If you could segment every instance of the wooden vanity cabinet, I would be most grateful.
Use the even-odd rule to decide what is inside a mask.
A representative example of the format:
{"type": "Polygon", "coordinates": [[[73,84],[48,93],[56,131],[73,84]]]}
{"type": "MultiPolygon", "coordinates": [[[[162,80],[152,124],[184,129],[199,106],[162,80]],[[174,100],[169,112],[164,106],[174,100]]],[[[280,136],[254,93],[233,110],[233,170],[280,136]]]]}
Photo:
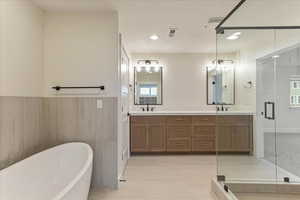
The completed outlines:
{"type": "Polygon", "coordinates": [[[165,133],[165,126],[164,128],[165,121],[164,123],[165,119],[166,118],[157,116],[153,117],[146,117],[142,116],[144,117],[131,117],[131,152],[163,152],[166,150],[165,133]]]}
{"type": "Polygon", "coordinates": [[[216,118],[215,114],[210,116],[194,116],[193,119],[193,124],[192,145],[192,152],[215,152],[216,149],[215,144],[215,132],[216,118]]]}
{"type": "Polygon", "coordinates": [[[253,149],[253,125],[252,127],[253,121],[253,117],[249,115],[235,116],[217,116],[216,120],[217,124],[216,128],[217,136],[217,151],[222,152],[237,152],[252,153],[253,149]]]}
{"type": "Polygon", "coordinates": [[[192,147],[191,143],[192,127],[192,117],[188,116],[168,116],[166,119],[166,131],[167,139],[166,137],[167,145],[167,152],[190,152],[192,147]]]}
{"type": "Polygon", "coordinates": [[[198,116],[131,116],[131,152],[134,153],[169,152],[196,152],[201,153],[216,152],[216,150],[221,153],[225,152],[240,153],[247,153],[251,154],[253,149],[252,126],[253,120],[251,115],[224,115],[220,116],[212,115],[200,115],[198,116]]]}

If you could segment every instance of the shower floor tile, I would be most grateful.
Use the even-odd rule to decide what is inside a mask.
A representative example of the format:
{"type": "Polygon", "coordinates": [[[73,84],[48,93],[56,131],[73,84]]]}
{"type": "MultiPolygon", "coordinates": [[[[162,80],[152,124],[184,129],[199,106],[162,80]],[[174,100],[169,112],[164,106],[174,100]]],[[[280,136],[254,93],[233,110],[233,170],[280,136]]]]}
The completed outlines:
{"type": "Polygon", "coordinates": [[[257,193],[237,193],[235,194],[238,199],[239,200],[298,200],[300,199],[300,195],[296,195],[282,194],[264,193],[261,194],[257,193]]]}
{"type": "Polygon", "coordinates": [[[300,178],[297,176],[283,169],[277,167],[272,163],[263,159],[258,159],[253,156],[225,155],[221,155],[217,157],[218,161],[218,173],[226,176],[226,180],[237,181],[258,181],[275,182],[277,176],[279,180],[283,180],[284,177],[290,177],[292,182],[300,182],[300,178]]]}

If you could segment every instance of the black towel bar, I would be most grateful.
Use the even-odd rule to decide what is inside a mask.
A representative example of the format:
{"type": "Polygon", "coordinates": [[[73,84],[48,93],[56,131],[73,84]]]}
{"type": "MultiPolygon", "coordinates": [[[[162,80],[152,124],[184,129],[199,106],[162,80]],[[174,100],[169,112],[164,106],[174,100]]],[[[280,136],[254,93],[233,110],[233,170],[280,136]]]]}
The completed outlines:
{"type": "Polygon", "coordinates": [[[80,87],[65,87],[59,86],[55,86],[51,88],[57,90],[55,91],[60,91],[62,89],[97,89],[104,90],[105,88],[105,86],[94,86],[80,87]]]}

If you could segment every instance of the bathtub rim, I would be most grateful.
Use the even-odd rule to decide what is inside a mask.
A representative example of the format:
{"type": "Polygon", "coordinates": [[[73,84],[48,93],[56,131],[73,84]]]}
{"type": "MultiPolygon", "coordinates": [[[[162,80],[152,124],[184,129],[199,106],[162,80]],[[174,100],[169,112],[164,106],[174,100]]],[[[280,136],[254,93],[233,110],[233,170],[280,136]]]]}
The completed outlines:
{"type": "Polygon", "coordinates": [[[47,150],[51,150],[51,149],[60,147],[68,145],[79,145],[84,146],[87,148],[88,152],[88,158],[84,166],[81,170],[71,182],[57,195],[52,199],[55,200],[59,200],[63,198],[69,191],[71,191],[74,186],[78,183],[88,170],[91,166],[92,169],[93,153],[93,151],[90,145],[86,143],[78,142],[71,142],[69,143],[65,143],[54,147],[47,150]]]}
{"type": "Polygon", "coordinates": [[[58,148],[62,148],[63,146],[74,145],[78,145],[82,146],[87,149],[88,153],[88,157],[84,165],[80,170],[78,174],[76,174],[72,180],[56,195],[54,195],[54,197],[50,200],[59,200],[61,199],[68,194],[76,184],[76,182],[77,184],[88,170],[90,166],[92,171],[93,167],[93,163],[92,165],[93,159],[93,151],[90,145],[86,143],[80,142],[70,142],[68,143],[64,143],[47,149],[40,152],[34,154],[9,166],[8,167],[1,170],[0,171],[0,176],[2,173],[6,173],[9,169],[9,168],[17,166],[19,163],[24,161],[32,159],[34,157],[40,156],[40,155],[44,153],[52,150],[58,148]]]}

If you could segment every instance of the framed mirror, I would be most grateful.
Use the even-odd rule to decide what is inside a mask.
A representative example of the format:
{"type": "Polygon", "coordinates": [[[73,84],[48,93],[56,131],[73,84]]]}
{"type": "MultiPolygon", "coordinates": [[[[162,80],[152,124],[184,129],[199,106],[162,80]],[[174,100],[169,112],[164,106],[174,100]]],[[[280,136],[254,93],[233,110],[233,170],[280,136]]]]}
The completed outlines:
{"type": "Polygon", "coordinates": [[[135,105],[162,105],[162,67],[157,65],[151,65],[151,62],[143,66],[138,66],[134,68],[134,81],[135,85],[134,90],[134,99],[135,105]]]}
{"type": "Polygon", "coordinates": [[[234,105],[235,103],[235,69],[233,61],[228,61],[226,62],[222,60],[218,60],[218,65],[212,66],[207,67],[207,104],[210,105],[234,105]]]}

